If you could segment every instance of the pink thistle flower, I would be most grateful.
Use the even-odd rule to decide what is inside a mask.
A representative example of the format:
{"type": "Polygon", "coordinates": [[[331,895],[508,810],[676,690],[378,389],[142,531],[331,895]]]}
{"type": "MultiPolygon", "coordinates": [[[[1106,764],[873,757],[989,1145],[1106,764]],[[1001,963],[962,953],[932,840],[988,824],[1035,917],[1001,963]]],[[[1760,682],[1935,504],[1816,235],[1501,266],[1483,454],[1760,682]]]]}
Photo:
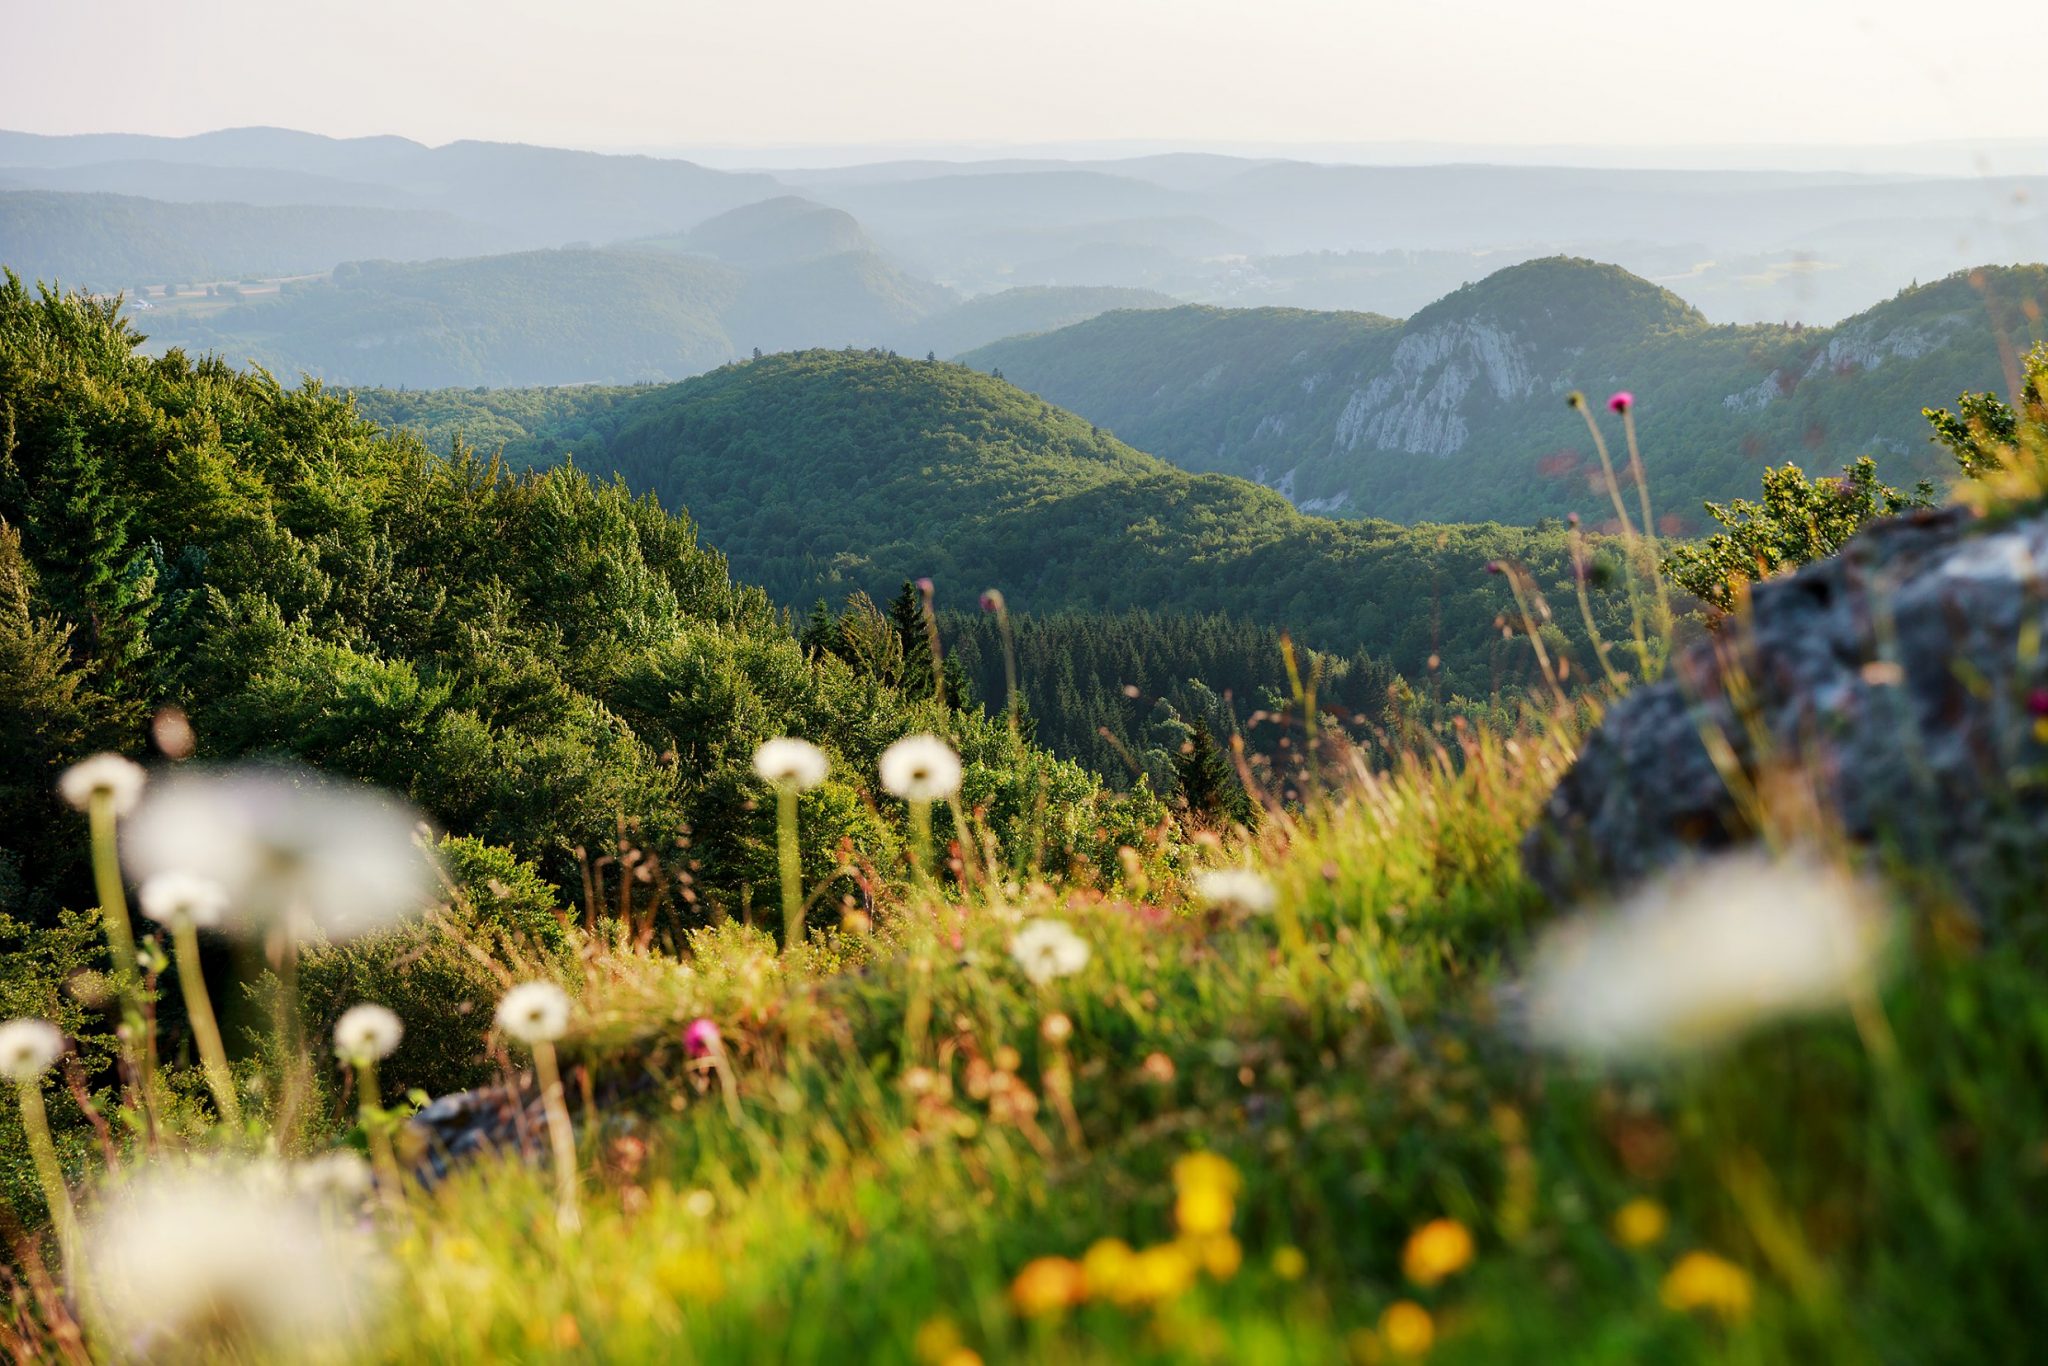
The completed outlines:
{"type": "Polygon", "coordinates": [[[2031,715],[2037,718],[2048,718],[2048,687],[2032,689],[2028,698],[2028,709],[2031,715]]]}
{"type": "Polygon", "coordinates": [[[1632,392],[1623,390],[1615,392],[1608,400],[1608,406],[1610,410],[1618,414],[1626,413],[1634,404],[1634,398],[1632,392]]]}
{"type": "Polygon", "coordinates": [[[934,581],[928,577],[921,577],[914,582],[921,594],[928,598],[934,593],[934,581]]]}
{"type": "Polygon", "coordinates": [[[691,1023],[684,1032],[684,1043],[691,1057],[705,1056],[719,1050],[722,1045],[721,1033],[715,1022],[707,1017],[700,1017],[691,1023]]]}
{"type": "Polygon", "coordinates": [[[983,611],[992,613],[1002,611],[1005,605],[1005,601],[1001,592],[996,589],[989,589],[981,595],[980,604],[983,611]]]}

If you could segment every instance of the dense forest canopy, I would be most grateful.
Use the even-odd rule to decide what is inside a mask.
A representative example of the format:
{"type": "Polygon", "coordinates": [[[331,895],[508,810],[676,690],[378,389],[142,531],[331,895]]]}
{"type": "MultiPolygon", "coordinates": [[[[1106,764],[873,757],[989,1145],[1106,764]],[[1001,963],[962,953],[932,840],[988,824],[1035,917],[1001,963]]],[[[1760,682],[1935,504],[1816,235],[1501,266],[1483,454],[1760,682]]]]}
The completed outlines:
{"type": "Polygon", "coordinates": [[[12,275],[0,287],[0,797],[0,909],[41,918],[77,890],[79,841],[53,790],[61,766],[96,748],[135,750],[153,709],[174,704],[189,714],[203,759],[284,754],[406,793],[441,826],[531,858],[562,887],[576,884],[576,850],[610,848],[626,828],[658,853],[691,831],[701,897],[731,907],[745,885],[773,877],[771,815],[755,810],[761,787],[747,767],[756,743],[783,732],[810,738],[834,756],[833,779],[806,799],[805,869],[824,878],[847,848],[877,858],[898,847],[900,806],[875,802],[869,786],[880,749],[912,730],[946,733],[967,758],[967,801],[984,808],[1010,848],[1030,848],[1025,821],[1055,861],[1077,851],[1103,855],[1157,807],[1104,798],[1083,770],[1013,741],[1006,725],[906,694],[829,656],[807,655],[761,589],[736,585],[687,517],[567,467],[520,475],[469,454],[434,456],[412,435],[386,435],[317,384],[292,389],[209,358],[144,358],[110,304],[31,290],[12,275]]]}
{"type": "MultiPolygon", "coordinates": [[[[587,420],[574,390],[546,399],[452,393],[447,415],[435,412],[435,396],[359,395],[365,412],[442,431],[469,416],[541,425],[512,446],[526,459],[566,458],[685,508],[741,574],[796,610],[857,591],[885,599],[906,579],[933,577],[943,607],[970,609],[983,588],[997,587],[1025,614],[1139,609],[1186,614],[1222,613],[1292,631],[1305,646],[1385,661],[1423,693],[1485,697],[1532,681],[1527,642],[1503,636],[1501,620],[1521,620],[1506,577],[1486,572],[1495,560],[1526,565],[1558,610],[1550,631],[1579,634],[1566,531],[1484,525],[1411,527],[1305,516],[1279,495],[1236,478],[1185,473],[1010,385],[962,366],[851,350],[767,356],[663,389],[592,392],[587,420]]],[[[1595,609],[1611,624],[1624,607],[1613,586],[1595,587],[1595,609]]]]}

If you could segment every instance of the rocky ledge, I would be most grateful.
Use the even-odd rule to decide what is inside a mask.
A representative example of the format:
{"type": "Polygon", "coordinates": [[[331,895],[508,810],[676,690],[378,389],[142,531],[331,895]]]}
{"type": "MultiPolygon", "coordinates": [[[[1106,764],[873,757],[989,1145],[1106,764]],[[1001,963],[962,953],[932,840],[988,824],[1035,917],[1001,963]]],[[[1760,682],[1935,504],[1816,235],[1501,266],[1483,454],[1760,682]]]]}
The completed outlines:
{"type": "Polygon", "coordinates": [[[1736,790],[1758,793],[1777,824],[1787,804],[1816,806],[1853,842],[1894,850],[1919,867],[1947,877],[1961,900],[1981,910],[2011,901],[2024,867],[2036,866],[2048,820],[2048,753],[2036,728],[2048,712],[2048,580],[2048,514],[2038,510],[1994,524],[1955,507],[1882,522],[1855,537],[1834,557],[1753,589],[1750,619],[1682,652],[1667,680],[1635,690],[1612,707],[1522,844],[1526,866],[1539,885],[1560,903],[1615,890],[1675,863],[1754,838],[1755,802],[1736,800],[1736,790]]]}

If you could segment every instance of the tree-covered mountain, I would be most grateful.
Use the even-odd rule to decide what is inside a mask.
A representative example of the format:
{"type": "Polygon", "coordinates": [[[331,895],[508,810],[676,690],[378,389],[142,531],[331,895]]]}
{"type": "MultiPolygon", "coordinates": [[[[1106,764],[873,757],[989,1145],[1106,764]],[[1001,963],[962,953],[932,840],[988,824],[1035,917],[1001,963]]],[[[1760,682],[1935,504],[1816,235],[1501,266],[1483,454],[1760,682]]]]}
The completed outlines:
{"type": "MultiPolygon", "coordinates": [[[[1519,620],[1506,578],[1486,572],[1492,560],[1529,564],[1560,609],[1573,602],[1563,532],[1496,526],[1413,527],[1307,516],[1274,492],[1233,477],[1191,474],[1123,444],[1084,420],[964,366],[854,351],[807,351],[734,364],[681,384],[630,395],[600,391],[590,397],[598,417],[586,419],[572,390],[553,402],[454,395],[454,414],[486,412],[502,423],[540,419],[518,446],[525,459],[567,458],[686,508],[741,575],[797,609],[859,591],[884,599],[909,578],[936,579],[942,607],[971,608],[982,589],[999,586],[1021,612],[1150,610],[1183,614],[1221,613],[1293,631],[1303,643],[1344,655],[1363,652],[1400,670],[1423,694],[1438,686],[1477,697],[1530,680],[1528,643],[1503,637],[1499,619],[1519,620]],[[555,434],[573,427],[583,435],[570,443],[555,434]]],[[[364,394],[363,408],[434,426],[433,396],[409,396],[398,406],[364,394]]]]}
{"type": "Polygon", "coordinates": [[[1202,308],[1112,313],[1056,333],[995,343],[963,356],[1191,470],[1237,473],[1279,488],[1306,509],[1409,520],[1494,518],[1522,521],[1577,511],[1598,517],[1605,495],[1588,485],[1600,468],[1581,418],[1563,403],[1568,392],[1635,394],[1652,490],[1662,508],[1695,526],[1701,501],[1747,494],[1765,467],[1790,460],[1829,469],[1871,453],[1894,483],[1945,474],[1919,414],[1930,398],[2008,386],[2008,357],[2042,334],[2048,267],[1986,268],[1911,289],[1835,327],[1713,326],[1676,296],[1613,266],[1553,257],[1510,267],[1447,296],[1402,322],[1372,315],[1202,308]]]}
{"type": "Polygon", "coordinates": [[[971,298],[910,328],[894,345],[907,353],[931,353],[946,359],[995,340],[1055,330],[1116,310],[1168,308],[1179,302],[1170,296],[1146,289],[1101,286],[1041,287],[1015,287],[971,298]]]}
{"type": "Polygon", "coordinates": [[[852,252],[875,252],[875,245],[855,218],[843,210],[795,196],[780,196],[730,210],[705,221],[678,237],[654,240],[662,244],[706,254],[743,267],[784,266],[852,252]]]}
{"type": "Polygon", "coordinates": [[[210,359],[144,358],[111,306],[73,296],[37,295],[9,276],[0,289],[0,914],[42,916],[79,890],[76,820],[54,793],[62,766],[95,749],[139,750],[152,709],[173,704],[189,714],[203,760],[283,754],[409,794],[440,826],[532,857],[564,887],[578,885],[576,849],[615,848],[623,829],[665,858],[689,835],[690,899],[735,908],[743,885],[773,879],[772,820],[748,766],[756,743],[783,732],[812,738],[835,756],[832,782],[805,799],[806,868],[821,878],[838,865],[842,836],[864,857],[886,859],[902,840],[895,804],[875,801],[871,779],[880,749],[910,731],[945,732],[968,759],[968,802],[985,806],[1011,849],[1031,847],[1018,821],[1031,821],[1056,859],[1124,819],[1081,770],[1013,742],[1007,727],[906,694],[833,658],[806,655],[760,589],[738,586],[687,518],[566,467],[520,476],[476,457],[438,458],[408,435],[387,436],[317,385],[292,390],[210,359]]]}
{"type": "Polygon", "coordinates": [[[472,254],[490,249],[498,239],[490,229],[441,212],[365,207],[257,206],[233,203],[173,203],[121,195],[8,191],[0,185],[0,262],[24,276],[109,292],[172,282],[206,281],[325,272],[347,257],[375,257],[405,260],[472,254]]]}

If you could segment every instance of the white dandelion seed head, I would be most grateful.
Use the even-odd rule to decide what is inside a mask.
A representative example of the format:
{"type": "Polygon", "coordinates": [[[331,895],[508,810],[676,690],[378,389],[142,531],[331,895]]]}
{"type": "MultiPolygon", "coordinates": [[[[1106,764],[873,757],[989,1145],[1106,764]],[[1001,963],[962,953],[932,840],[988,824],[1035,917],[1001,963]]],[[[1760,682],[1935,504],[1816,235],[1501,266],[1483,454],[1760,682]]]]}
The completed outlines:
{"type": "Polygon", "coordinates": [[[382,1004],[362,1003],[351,1007],[340,1016],[334,1028],[335,1053],[352,1065],[378,1061],[389,1056],[398,1046],[404,1034],[404,1026],[399,1016],[382,1004]]]}
{"type": "Polygon", "coordinates": [[[1194,878],[1193,885],[1197,896],[1205,905],[1222,911],[1253,915],[1271,914],[1277,902],[1277,892],[1272,883],[1258,873],[1243,869],[1217,869],[1202,872],[1194,878]]]}
{"type": "Polygon", "coordinates": [[[216,928],[223,922],[229,899],[225,889],[216,881],[173,870],[152,875],[138,889],[138,903],[144,915],[164,925],[174,927],[184,924],[203,929],[216,928]]]}
{"type": "Polygon", "coordinates": [[[566,1032],[571,1009],[569,998],[559,986],[549,982],[529,982],[510,988],[500,1001],[495,1016],[498,1026],[515,1039],[530,1044],[556,1041],[566,1032]]]}
{"type": "Polygon", "coordinates": [[[1087,942],[1063,921],[1041,918],[1030,921],[1021,926],[1011,941],[1010,952],[1025,974],[1033,983],[1041,985],[1081,971],[1090,960],[1091,950],[1087,942]]]}
{"type": "Polygon", "coordinates": [[[58,786],[60,795],[68,804],[81,811],[88,809],[94,796],[103,793],[111,797],[113,809],[117,815],[125,815],[132,811],[141,797],[147,780],[146,770],[131,760],[113,753],[100,753],[74,764],[62,774],[58,786]]]}
{"type": "Polygon", "coordinates": [[[1890,939],[1891,920],[1881,891],[1832,863],[1805,852],[1784,857],[1748,850],[1660,877],[1614,907],[1581,916],[1550,931],[1539,945],[1523,987],[1522,1007],[1531,1039],[1542,1046],[1611,1061],[1710,1049],[1770,1020],[1841,1008],[1876,988],[1890,939]]]}
{"type": "Polygon", "coordinates": [[[33,1083],[51,1069],[62,1055],[65,1045],[64,1036],[58,1027],[45,1020],[33,1018],[16,1018],[0,1024],[0,1074],[17,1083],[33,1083]]]}
{"type": "Polygon", "coordinates": [[[371,1191],[373,1180],[370,1165],[362,1155],[350,1149],[338,1149],[299,1164],[292,1169],[292,1185],[296,1191],[311,1198],[346,1205],[358,1204],[371,1191]]]}
{"type": "Polygon", "coordinates": [[[824,752],[816,746],[801,739],[784,737],[767,740],[754,752],[753,765],[756,774],[771,785],[799,792],[811,791],[825,781],[829,768],[829,762],[824,752]]]}
{"type": "Polygon", "coordinates": [[[948,798],[959,792],[963,769],[958,754],[944,740],[929,734],[916,734],[904,738],[889,746],[880,757],[879,770],[883,787],[895,796],[914,802],[931,802],[948,798]]]}
{"type": "Polygon", "coordinates": [[[341,1227],[311,1202],[281,1189],[268,1173],[221,1164],[190,1166],[158,1164],[145,1168],[130,1184],[110,1190],[89,1221],[84,1267],[99,1306],[127,1354],[142,1360],[224,1346],[255,1359],[295,1353],[311,1340],[337,1344],[365,1319],[375,1256],[365,1236],[341,1227]]]}
{"type": "Polygon", "coordinates": [[[210,880],[226,894],[223,929],[254,937],[283,922],[296,934],[345,941],[420,913],[433,899],[437,888],[432,860],[415,842],[416,810],[370,787],[332,780],[302,769],[248,766],[182,771],[155,786],[125,828],[121,851],[130,875],[143,882],[170,871],[210,880]]]}

